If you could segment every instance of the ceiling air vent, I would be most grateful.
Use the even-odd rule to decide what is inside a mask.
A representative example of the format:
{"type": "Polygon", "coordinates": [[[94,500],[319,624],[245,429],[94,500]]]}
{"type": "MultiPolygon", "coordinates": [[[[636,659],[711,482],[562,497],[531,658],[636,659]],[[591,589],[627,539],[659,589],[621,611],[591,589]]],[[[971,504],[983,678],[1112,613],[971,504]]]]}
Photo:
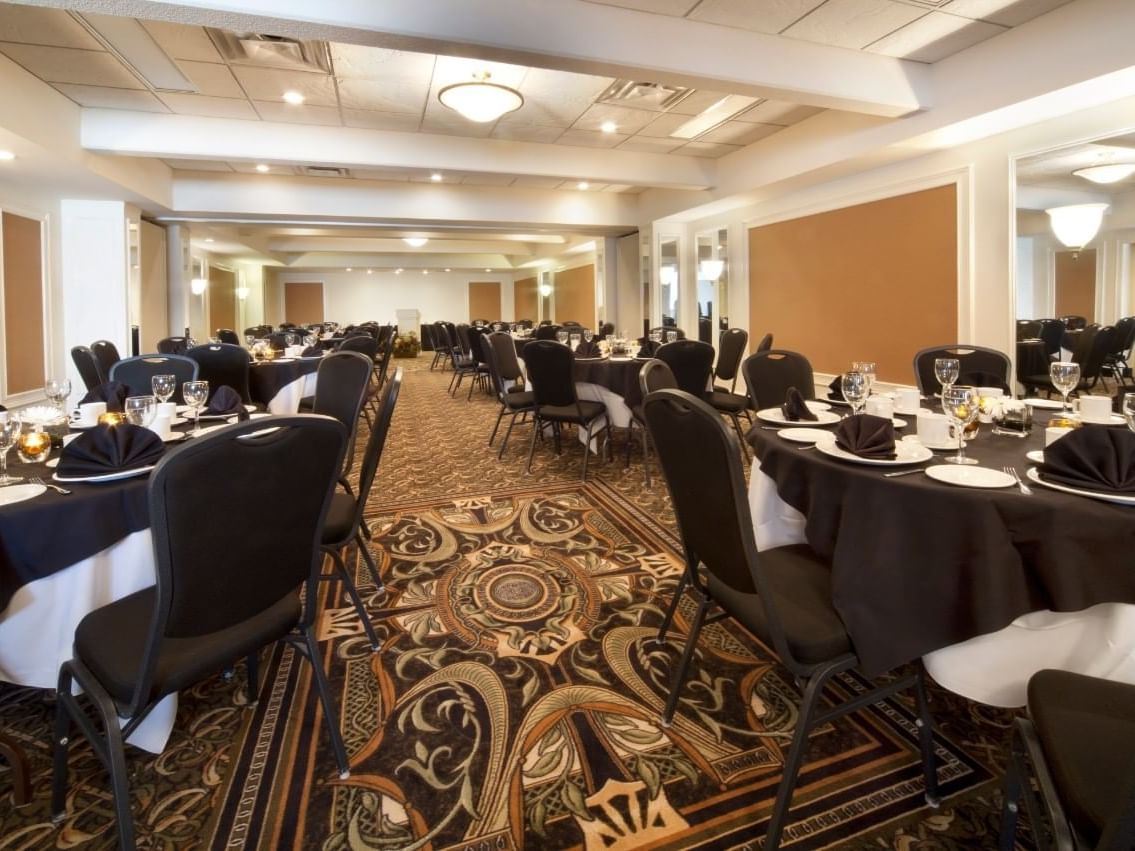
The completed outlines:
{"type": "Polygon", "coordinates": [[[598,103],[644,109],[663,111],[671,108],[689,95],[694,89],[646,82],[638,82],[630,80],[617,80],[600,94],[596,101],[598,103]]]}
{"type": "Polygon", "coordinates": [[[253,33],[236,33],[215,28],[207,28],[207,32],[224,59],[231,64],[248,65],[281,69],[308,71],[331,74],[330,54],[327,43],[322,41],[304,41],[282,36],[253,33]]]}
{"type": "Polygon", "coordinates": [[[347,178],[351,177],[349,169],[338,167],[310,166],[301,166],[299,170],[302,176],[319,177],[342,178],[347,178]]]}

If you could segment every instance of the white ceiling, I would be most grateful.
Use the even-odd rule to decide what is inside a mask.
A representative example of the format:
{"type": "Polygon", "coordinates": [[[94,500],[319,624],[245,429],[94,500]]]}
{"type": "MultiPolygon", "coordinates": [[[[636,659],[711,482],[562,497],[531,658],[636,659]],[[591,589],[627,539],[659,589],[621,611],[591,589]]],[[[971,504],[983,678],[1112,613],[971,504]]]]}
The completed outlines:
{"type": "Polygon", "coordinates": [[[1135,163],[1135,134],[1126,134],[1077,145],[1020,159],[1017,163],[1017,181],[1019,186],[1043,189],[1051,189],[1114,196],[1135,190],[1135,174],[1113,184],[1097,184],[1072,174],[1074,170],[1095,165],[1115,163],[1135,163]]]}

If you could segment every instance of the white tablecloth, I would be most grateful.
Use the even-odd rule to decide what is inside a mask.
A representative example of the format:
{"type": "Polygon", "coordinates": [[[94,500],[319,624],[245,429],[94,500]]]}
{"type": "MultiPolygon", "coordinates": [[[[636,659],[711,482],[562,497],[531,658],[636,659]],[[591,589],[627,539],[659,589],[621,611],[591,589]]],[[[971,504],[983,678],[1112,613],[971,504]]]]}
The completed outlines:
{"type": "MultiPolygon", "coordinates": [[[[1007,628],[932,652],[922,658],[928,672],[940,685],[969,699],[994,706],[1013,707],[1025,705],[1027,680],[1037,671],[1048,668],[1066,670],[1135,684],[1135,605],[1110,603],[1071,613],[1036,611],[1018,618],[1007,628]]],[[[761,472],[758,463],[754,462],[750,478],[749,499],[758,551],[805,541],[805,516],[781,499],[771,478],[761,472]]]]}
{"type": "Polygon", "coordinates": [[[317,371],[303,376],[282,387],[268,403],[268,411],[273,414],[296,414],[299,410],[300,400],[308,396],[314,396],[317,376],[317,371]]]}

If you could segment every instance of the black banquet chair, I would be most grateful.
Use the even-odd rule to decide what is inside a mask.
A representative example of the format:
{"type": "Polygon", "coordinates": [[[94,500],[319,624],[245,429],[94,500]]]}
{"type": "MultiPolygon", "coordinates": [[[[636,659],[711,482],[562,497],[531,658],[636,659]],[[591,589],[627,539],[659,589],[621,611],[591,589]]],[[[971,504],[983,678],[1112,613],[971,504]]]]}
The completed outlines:
{"type": "Polygon", "coordinates": [[[815,384],[812,366],[804,355],[788,350],[771,349],[757,352],[745,359],[741,369],[746,385],[750,401],[755,411],[783,405],[789,388],[795,387],[805,400],[815,399],[815,384]]]}
{"type": "Polygon", "coordinates": [[[121,358],[119,351],[114,343],[105,339],[91,342],[90,349],[98,366],[100,377],[100,384],[110,380],[110,373],[112,368],[121,358]]]}
{"type": "Polygon", "coordinates": [[[87,390],[94,388],[104,381],[104,377],[100,375],[99,367],[90,348],[86,346],[76,346],[71,349],[71,356],[74,364],[87,390]]]}
{"type": "Polygon", "coordinates": [[[223,344],[241,345],[241,340],[233,329],[224,328],[220,328],[215,331],[216,338],[223,344]]]}
{"type": "Polygon", "coordinates": [[[707,392],[713,367],[714,349],[710,344],[690,339],[682,339],[660,345],[653,356],[664,362],[670,367],[679,388],[686,392],[700,397],[707,392]]]}
{"type": "Polygon", "coordinates": [[[882,685],[862,690],[849,700],[829,708],[820,702],[824,686],[836,675],[859,666],[854,646],[831,600],[831,567],[805,543],[757,551],[748,501],[746,480],[739,443],[710,405],[679,390],[659,390],[644,399],[644,417],[671,495],[686,559],[685,571],[660,628],[657,641],[664,643],[683,592],[688,588],[698,602],[662,715],[662,724],[669,727],[682,695],[684,681],[709,610],[715,602],[722,611],[707,620],[729,615],[773,650],[801,686],[803,695],[764,845],[768,851],[776,850],[811,733],[837,718],[911,687],[915,689],[927,800],[936,806],[938,798],[932,730],[921,663],[912,674],[890,674],[882,685]]]}
{"type": "Polygon", "coordinates": [[[157,352],[163,354],[170,354],[185,355],[189,347],[189,338],[182,336],[169,336],[158,341],[157,346],[157,352]]]}
{"type": "Polygon", "coordinates": [[[1013,850],[1016,824],[1022,798],[1039,849],[1062,851],[1129,851],[1135,847],[1135,685],[1056,670],[1041,670],[1030,678],[1027,690],[1028,717],[1018,717],[1014,724],[1004,785],[1000,850],[1013,850]],[[1028,780],[1030,765],[1036,780],[1036,791],[1028,780]]]}
{"type": "MultiPolygon", "coordinates": [[[[641,393],[644,398],[654,391],[664,389],[676,389],[678,385],[672,372],[667,364],[657,359],[650,359],[643,366],[638,375],[641,393]]],[[[643,413],[643,407],[641,401],[631,407],[631,433],[628,437],[626,450],[628,465],[633,434],[636,428],[641,431],[644,471],[644,482],[647,487],[651,487],[651,478],[649,466],[650,446],[650,439],[643,413]]]]}
{"type": "Polygon", "coordinates": [[[498,459],[502,458],[517,417],[525,418],[535,410],[533,392],[525,390],[523,372],[519,365],[514,342],[507,332],[495,332],[480,338],[489,362],[490,374],[501,406],[488,443],[491,448],[502,419],[506,414],[510,416],[510,421],[498,452],[498,459]]]}
{"type": "Polygon", "coordinates": [[[748,341],[748,332],[739,328],[733,328],[722,331],[719,337],[719,344],[717,354],[717,362],[714,368],[713,377],[715,381],[729,382],[728,386],[720,385],[715,385],[714,390],[723,392],[734,393],[741,362],[744,357],[748,341]]]}
{"type": "Polygon", "coordinates": [[[120,382],[128,388],[129,395],[153,395],[151,377],[160,374],[172,374],[177,377],[178,386],[171,400],[183,404],[181,384],[198,379],[199,369],[197,362],[183,355],[172,355],[150,354],[120,360],[110,369],[109,380],[120,382]]]}
{"type": "Polygon", "coordinates": [[[1010,392],[1011,365],[1008,356],[996,349],[967,344],[946,344],[923,349],[915,354],[913,363],[915,376],[920,393],[924,396],[929,396],[939,391],[940,383],[935,376],[934,363],[937,358],[953,358],[959,360],[959,374],[956,384],[961,385],[999,387],[1006,392],[1010,392]]]}
{"type": "Polygon", "coordinates": [[[318,545],[347,438],[341,425],[328,417],[295,416],[274,418],[269,432],[262,422],[238,423],[203,436],[164,456],[151,476],[147,495],[157,583],[86,614],[75,631],[73,658],[61,665],[58,684],[51,811],[60,819],[65,813],[69,742],[76,723],[111,776],[120,849],[135,848],[128,773],[122,744],[161,699],[231,667],[239,658],[247,659],[249,700],[256,700],[258,652],[267,645],[283,639],[309,660],[341,777],[349,776],[349,767],[313,626],[318,598],[313,588],[301,596],[304,586],[316,576],[322,556],[318,545]],[[264,500],[264,493],[289,494],[287,499],[264,500]],[[84,707],[93,703],[99,725],[84,707]],[[72,694],[73,683],[81,687],[86,696],[72,694]]]}
{"type": "Polygon", "coordinates": [[[199,380],[208,381],[210,399],[220,386],[229,386],[239,394],[243,403],[248,405],[252,402],[249,385],[250,367],[250,355],[242,346],[225,343],[195,346],[187,350],[184,355],[197,363],[199,380]]]}

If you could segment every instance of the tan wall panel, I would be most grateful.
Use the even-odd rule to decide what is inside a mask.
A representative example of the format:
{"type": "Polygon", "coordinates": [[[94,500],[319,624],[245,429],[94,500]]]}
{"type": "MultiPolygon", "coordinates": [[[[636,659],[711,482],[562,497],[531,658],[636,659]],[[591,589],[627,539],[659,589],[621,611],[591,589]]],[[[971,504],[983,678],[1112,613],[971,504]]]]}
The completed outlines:
{"type": "Polygon", "coordinates": [[[168,314],[167,249],[165,228],[142,220],[140,231],[141,315],[140,320],[141,352],[156,352],[158,340],[170,335],[168,314]]]}
{"type": "Polygon", "coordinates": [[[237,315],[236,308],[235,281],[235,273],[230,271],[210,266],[209,271],[209,291],[208,302],[209,314],[208,333],[211,337],[218,328],[235,328],[237,315]]]}
{"type": "Polygon", "coordinates": [[[1096,265],[1096,249],[1076,251],[1057,251],[1055,258],[1055,304],[1056,316],[1077,315],[1085,317],[1090,324],[1095,319],[1096,265]]]}
{"type": "Polygon", "coordinates": [[[527,319],[535,321],[537,317],[538,305],[537,277],[532,277],[514,281],[514,316],[515,320],[527,319]]]}
{"type": "Polygon", "coordinates": [[[5,212],[0,219],[2,233],[6,372],[6,393],[10,395],[42,388],[46,379],[41,222],[5,212]]]}
{"type": "Polygon", "coordinates": [[[950,185],[754,228],[749,231],[750,273],[750,340],[758,340],[769,330],[775,334],[775,347],[803,352],[817,372],[846,372],[853,360],[874,359],[880,380],[913,384],[912,360],[916,351],[931,345],[960,342],[957,338],[957,250],[955,186],[950,185]]]}
{"type": "Polygon", "coordinates": [[[468,282],[469,314],[469,320],[481,319],[492,321],[499,319],[502,313],[501,306],[501,290],[499,282],[494,281],[490,282],[468,282]]]}
{"type": "Polygon", "coordinates": [[[284,286],[285,316],[284,321],[296,324],[309,324],[324,322],[324,294],[322,282],[286,282],[284,286]]]}
{"type": "Polygon", "coordinates": [[[595,268],[593,264],[560,271],[555,274],[554,286],[555,290],[555,319],[558,324],[564,321],[576,321],[587,327],[594,327],[595,319],[595,268]]]}

